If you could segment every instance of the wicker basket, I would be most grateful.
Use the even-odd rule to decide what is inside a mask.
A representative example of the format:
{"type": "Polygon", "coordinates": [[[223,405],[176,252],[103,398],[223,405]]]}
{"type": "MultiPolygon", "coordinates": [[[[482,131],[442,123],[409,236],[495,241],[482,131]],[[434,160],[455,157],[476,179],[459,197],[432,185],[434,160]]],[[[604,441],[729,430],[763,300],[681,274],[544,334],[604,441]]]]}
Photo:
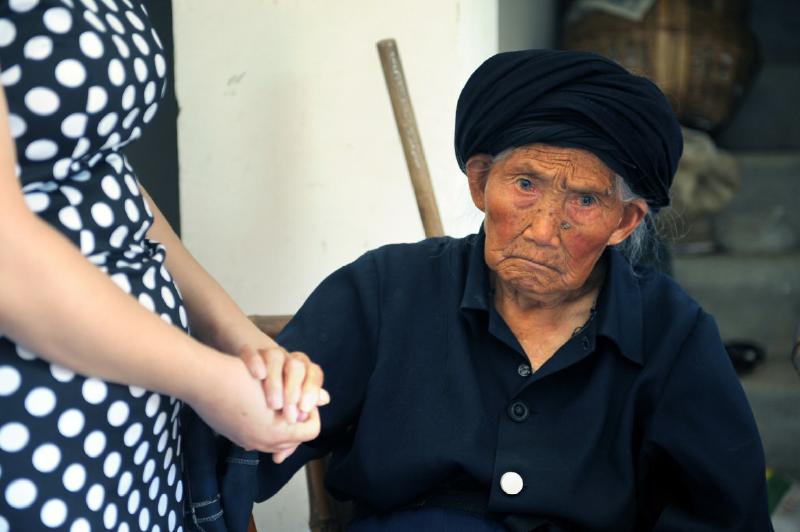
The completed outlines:
{"type": "Polygon", "coordinates": [[[592,12],[565,27],[564,48],[592,51],[613,59],[632,71],[651,78],[668,97],[680,121],[685,125],[708,131],[715,131],[728,120],[753,76],[756,56],[754,38],[742,21],[745,3],[741,0],[658,0],[641,22],[635,22],[601,12],[592,12]]]}

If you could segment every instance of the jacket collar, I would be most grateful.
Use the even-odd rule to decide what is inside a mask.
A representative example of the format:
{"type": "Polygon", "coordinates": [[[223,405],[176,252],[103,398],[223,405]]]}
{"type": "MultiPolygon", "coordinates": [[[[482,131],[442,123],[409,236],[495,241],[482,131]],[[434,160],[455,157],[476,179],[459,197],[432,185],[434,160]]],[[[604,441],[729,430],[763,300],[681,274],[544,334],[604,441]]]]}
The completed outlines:
{"type": "MultiPolygon", "coordinates": [[[[596,335],[606,337],[614,343],[624,357],[640,365],[643,365],[643,325],[641,296],[636,274],[627,259],[615,248],[608,248],[600,260],[606,260],[608,266],[605,280],[596,304],[596,318],[597,322],[596,335]]],[[[485,234],[482,226],[478,233],[468,238],[468,248],[466,278],[460,305],[461,310],[467,309],[489,312],[492,304],[492,293],[488,269],[484,256],[485,234]]]]}

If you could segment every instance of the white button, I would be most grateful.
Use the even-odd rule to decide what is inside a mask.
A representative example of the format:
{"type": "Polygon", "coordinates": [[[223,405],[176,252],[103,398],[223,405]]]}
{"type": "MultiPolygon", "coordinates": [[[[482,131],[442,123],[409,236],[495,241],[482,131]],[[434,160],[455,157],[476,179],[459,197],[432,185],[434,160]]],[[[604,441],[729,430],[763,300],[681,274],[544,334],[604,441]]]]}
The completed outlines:
{"type": "Polygon", "coordinates": [[[517,472],[505,472],[500,479],[500,485],[503,492],[509,495],[517,495],[523,490],[523,479],[517,472]]]}

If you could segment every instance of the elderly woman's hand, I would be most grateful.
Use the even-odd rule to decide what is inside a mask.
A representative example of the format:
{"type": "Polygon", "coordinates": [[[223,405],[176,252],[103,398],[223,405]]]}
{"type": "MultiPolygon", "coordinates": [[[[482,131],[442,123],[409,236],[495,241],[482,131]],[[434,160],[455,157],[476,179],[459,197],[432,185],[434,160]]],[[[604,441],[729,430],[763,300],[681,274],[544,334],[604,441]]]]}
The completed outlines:
{"type": "Polygon", "coordinates": [[[323,406],[331,402],[328,393],[322,387],[324,376],[321,368],[310,360],[306,354],[299,352],[289,352],[277,345],[255,350],[248,345],[241,349],[239,356],[244,361],[254,378],[261,380],[268,407],[277,410],[282,410],[284,416],[289,423],[304,422],[318,406],[323,406]]]}

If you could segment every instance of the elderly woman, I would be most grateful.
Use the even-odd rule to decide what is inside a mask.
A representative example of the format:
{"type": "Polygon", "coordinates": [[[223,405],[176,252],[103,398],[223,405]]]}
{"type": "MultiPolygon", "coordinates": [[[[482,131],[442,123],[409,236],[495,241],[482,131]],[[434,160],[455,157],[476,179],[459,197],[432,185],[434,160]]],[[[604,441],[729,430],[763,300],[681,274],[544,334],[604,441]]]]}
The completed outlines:
{"type": "Polygon", "coordinates": [[[350,530],[448,530],[769,531],[762,447],[748,404],[711,318],[668,277],[631,265],[642,240],[646,216],[669,203],[668,191],[682,150],[681,131],[663,94],[650,82],[595,54],[560,51],[523,51],[495,55],[478,68],[466,84],[457,105],[455,155],[466,174],[473,201],[486,217],[479,233],[461,239],[439,238],[374,250],[329,276],[314,292],[277,340],[291,349],[306,351],[324,368],[333,401],[322,413],[322,435],[279,466],[264,459],[248,480],[226,481],[259,501],[271,495],[306,461],[332,451],[326,483],[335,496],[355,501],[356,518],[350,530]]]}

